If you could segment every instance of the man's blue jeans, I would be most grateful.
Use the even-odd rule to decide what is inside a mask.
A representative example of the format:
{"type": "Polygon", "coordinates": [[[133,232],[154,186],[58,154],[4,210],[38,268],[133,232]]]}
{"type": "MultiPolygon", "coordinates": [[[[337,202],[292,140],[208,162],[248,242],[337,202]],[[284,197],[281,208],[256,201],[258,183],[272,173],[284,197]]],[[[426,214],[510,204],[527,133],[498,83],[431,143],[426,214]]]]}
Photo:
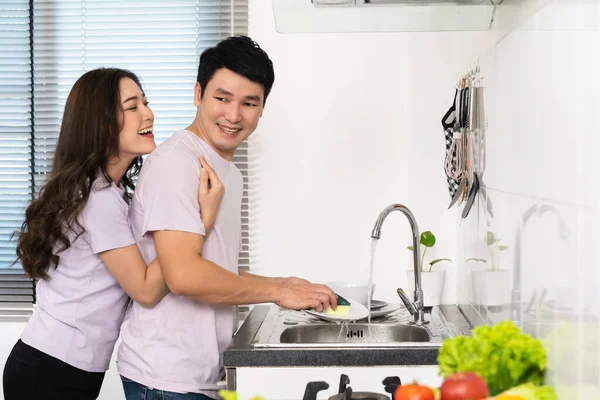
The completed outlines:
{"type": "Polygon", "coordinates": [[[164,391],[162,390],[148,388],[147,386],[140,384],[122,376],[121,377],[125,394],[126,400],[214,400],[202,394],[194,393],[188,393],[184,394],[164,391]]]}

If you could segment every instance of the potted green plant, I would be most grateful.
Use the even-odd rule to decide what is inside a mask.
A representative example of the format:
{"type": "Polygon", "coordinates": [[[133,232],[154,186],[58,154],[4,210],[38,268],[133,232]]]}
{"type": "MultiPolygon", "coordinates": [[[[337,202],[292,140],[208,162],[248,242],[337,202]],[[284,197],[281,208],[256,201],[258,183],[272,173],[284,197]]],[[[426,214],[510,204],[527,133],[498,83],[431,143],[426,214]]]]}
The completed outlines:
{"type": "Polygon", "coordinates": [[[474,261],[486,264],[486,268],[471,269],[471,284],[473,295],[473,301],[477,304],[488,306],[499,306],[505,304],[510,300],[507,297],[509,293],[509,270],[500,268],[499,257],[500,253],[507,250],[508,246],[502,243],[502,240],[496,236],[493,232],[488,231],[485,238],[485,242],[488,253],[488,258],[468,258],[466,262],[474,261]]]}
{"type": "MultiPolygon", "coordinates": [[[[428,262],[427,267],[424,267],[426,254],[428,249],[434,247],[436,243],[436,236],[430,231],[426,231],[420,234],[420,244],[421,258],[419,264],[421,275],[424,306],[428,307],[441,304],[441,300],[445,282],[446,272],[444,269],[432,269],[437,264],[444,261],[453,262],[448,258],[438,258],[428,262]]],[[[414,292],[414,272],[412,268],[407,271],[407,278],[410,286],[414,292]]],[[[406,246],[411,251],[413,251],[413,246],[406,246]]]]}

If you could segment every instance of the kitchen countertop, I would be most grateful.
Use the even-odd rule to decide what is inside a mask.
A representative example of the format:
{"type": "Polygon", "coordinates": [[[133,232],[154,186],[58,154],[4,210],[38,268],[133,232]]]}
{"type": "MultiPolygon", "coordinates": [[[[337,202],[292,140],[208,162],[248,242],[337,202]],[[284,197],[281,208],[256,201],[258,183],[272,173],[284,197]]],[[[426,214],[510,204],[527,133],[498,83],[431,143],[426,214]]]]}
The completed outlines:
{"type": "MultiPolygon", "coordinates": [[[[236,334],[231,345],[224,353],[224,368],[251,367],[303,367],[334,366],[380,366],[401,365],[424,366],[437,364],[437,357],[440,343],[436,345],[420,345],[416,343],[408,347],[371,347],[367,346],[347,348],[333,346],[329,347],[257,347],[253,345],[260,341],[261,327],[273,312],[271,308],[276,306],[261,305],[254,308],[236,334]]],[[[433,313],[437,318],[441,319],[451,336],[460,335],[469,335],[471,327],[456,306],[440,306],[426,310],[430,317],[433,313]]]]}

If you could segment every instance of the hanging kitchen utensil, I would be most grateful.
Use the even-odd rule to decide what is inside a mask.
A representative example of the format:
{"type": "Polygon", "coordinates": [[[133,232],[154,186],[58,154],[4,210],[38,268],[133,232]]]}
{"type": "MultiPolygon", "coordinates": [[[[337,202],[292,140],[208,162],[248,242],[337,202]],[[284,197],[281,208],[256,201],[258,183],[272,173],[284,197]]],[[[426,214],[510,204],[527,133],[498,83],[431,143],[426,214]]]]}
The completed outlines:
{"type": "Polygon", "coordinates": [[[458,187],[453,196],[448,208],[449,209],[460,199],[463,197],[465,188],[467,183],[467,179],[462,179],[458,187]]]}
{"type": "Polygon", "coordinates": [[[472,207],[478,192],[479,188],[479,181],[477,175],[478,174],[474,174],[474,178],[470,188],[466,203],[464,208],[462,212],[462,219],[467,218],[468,215],[472,207]]]}
{"type": "Polygon", "coordinates": [[[460,205],[466,197],[471,188],[472,178],[470,160],[471,156],[470,151],[469,122],[469,114],[470,88],[467,84],[463,89],[461,93],[460,118],[460,129],[461,135],[462,153],[464,156],[461,161],[461,167],[462,172],[461,179],[465,181],[465,185],[463,187],[462,194],[458,200],[458,205],[460,205]]]}
{"type": "Polygon", "coordinates": [[[461,171],[459,167],[462,156],[460,141],[460,130],[457,129],[458,125],[457,111],[460,106],[459,102],[461,89],[457,85],[455,92],[454,99],[450,108],[443,117],[441,122],[444,129],[446,149],[446,153],[444,163],[444,169],[447,179],[449,193],[451,198],[453,198],[460,185],[460,181],[461,171]]]}
{"type": "Polygon", "coordinates": [[[470,149],[467,156],[470,160],[469,175],[473,182],[473,186],[469,192],[469,197],[462,214],[463,219],[467,217],[478,193],[481,193],[482,205],[486,216],[493,216],[493,208],[491,200],[487,195],[486,186],[483,180],[486,164],[486,143],[485,136],[487,128],[487,119],[485,111],[484,89],[481,85],[482,78],[479,74],[479,65],[474,70],[471,81],[472,87],[470,92],[471,96],[469,104],[469,116],[468,120],[470,149]]]}
{"type": "Polygon", "coordinates": [[[485,138],[487,127],[487,121],[485,112],[484,91],[484,87],[480,86],[481,77],[478,77],[476,84],[477,85],[472,91],[474,96],[472,99],[470,110],[470,123],[473,128],[472,130],[474,157],[475,163],[474,174],[478,182],[479,192],[481,194],[482,204],[485,213],[493,217],[493,208],[491,200],[487,195],[486,186],[483,180],[483,175],[485,171],[486,163],[486,145],[485,138]]]}
{"type": "Polygon", "coordinates": [[[468,185],[468,180],[465,174],[465,142],[464,129],[466,113],[465,102],[465,98],[468,97],[467,83],[464,75],[460,80],[458,86],[457,95],[455,99],[455,112],[456,118],[455,123],[452,129],[453,141],[455,140],[454,163],[454,171],[453,176],[456,177],[455,182],[458,182],[458,187],[456,187],[448,209],[458,202],[461,203],[468,185]]]}
{"type": "MultiPolygon", "coordinates": [[[[466,162],[465,161],[465,147],[466,145],[464,133],[465,117],[465,108],[464,104],[466,95],[468,97],[468,91],[466,87],[462,87],[459,93],[457,109],[457,120],[452,133],[457,137],[456,146],[456,173],[459,178],[459,184],[456,189],[448,208],[449,209],[456,203],[461,203],[468,185],[468,178],[465,173],[466,162]]],[[[461,85],[465,85],[464,80],[461,85]]]]}
{"type": "MultiPolygon", "coordinates": [[[[478,193],[480,186],[479,179],[477,171],[473,170],[472,173],[472,177],[470,183],[470,187],[468,191],[467,202],[466,200],[465,206],[461,214],[463,219],[467,217],[474,203],[476,197],[478,193]]],[[[476,161],[473,157],[473,161],[470,166],[475,170],[476,161]]]]}
{"type": "Polygon", "coordinates": [[[482,178],[485,167],[485,131],[486,121],[484,103],[483,89],[480,85],[479,66],[468,69],[461,79],[455,93],[455,101],[442,120],[446,138],[446,155],[444,165],[445,172],[448,180],[451,197],[449,209],[455,204],[460,204],[466,199],[465,207],[461,215],[466,219],[480,190],[485,201],[485,208],[488,213],[493,216],[492,206],[485,190],[485,185],[482,178]],[[454,125],[450,130],[450,125],[454,120],[454,125]],[[452,137],[450,141],[450,133],[452,133],[452,137]]]}
{"type": "Polygon", "coordinates": [[[467,109],[466,114],[463,132],[465,136],[466,148],[466,174],[468,181],[468,187],[466,188],[467,198],[462,214],[462,219],[467,217],[474,202],[479,188],[479,182],[477,174],[478,163],[476,134],[477,128],[477,120],[478,114],[476,109],[477,105],[477,91],[475,87],[475,81],[474,76],[470,76],[468,91],[468,96],[463,106],[467,109]]]}
{"type": "MultiPolygon", "coordinates": [[[[446,113],[442,118],[441,123],[445,130],[452,129],[454,126],[457,119],[457,107],[458,105],[457,100],[459,96],[460,88],[457,86],[455,90],[455,93],[453,97],[452,105],[446,113]]],[[[446,149],[448,149],[450,142],[446,141],[446,149]]]]}
{"type": "Polygon", "coordinates": [[[483,181],[483,175],[486,169],[487,151],[487,143],[486,139],[487,127],[488,122],[485,105],[485,90],[483,86],[479,86],[478,89],[477,107],[479,127],[480,147],[481,170],[480,173],[480,187],[482,190],[482,194],[486,201],[486,206],[485,208],[490,216],[493,217],[493,206],[491,200],[487,195],[485,183],[483,181]]]}

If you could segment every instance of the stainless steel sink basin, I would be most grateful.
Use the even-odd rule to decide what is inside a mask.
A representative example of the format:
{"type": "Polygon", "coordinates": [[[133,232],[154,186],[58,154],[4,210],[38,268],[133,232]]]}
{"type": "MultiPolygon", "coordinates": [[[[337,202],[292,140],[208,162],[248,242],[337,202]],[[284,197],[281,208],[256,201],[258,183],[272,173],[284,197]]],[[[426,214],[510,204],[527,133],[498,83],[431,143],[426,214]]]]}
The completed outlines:
{"type": "Polygon", "coordinates": [[[354,323],[346,326],[342,326],[327,324],[301,325],[287,328],[282,333],[280,339],[280,343],[380,343],[403,342],[429,342],[431,337],[427,329],[415,326],[405,325],[371,324],[354,323]]]}
{"type": "Polygon", "coordinates": [[[382,321],[375,321],[370,324],[360,321],[347,324],[338,324],[330,322],[326,322],[300,312],[280,309],[274,305],[266,315],[250,344],[254,348],[391,348],[414,347],[439,347],[444,338],[451,336],[440,311],[436,309],[434,313],[428,313],[427,318],[430,323],[423,326],[410,325],[411,315],[404,309],[400,309],[382,321]]]}

